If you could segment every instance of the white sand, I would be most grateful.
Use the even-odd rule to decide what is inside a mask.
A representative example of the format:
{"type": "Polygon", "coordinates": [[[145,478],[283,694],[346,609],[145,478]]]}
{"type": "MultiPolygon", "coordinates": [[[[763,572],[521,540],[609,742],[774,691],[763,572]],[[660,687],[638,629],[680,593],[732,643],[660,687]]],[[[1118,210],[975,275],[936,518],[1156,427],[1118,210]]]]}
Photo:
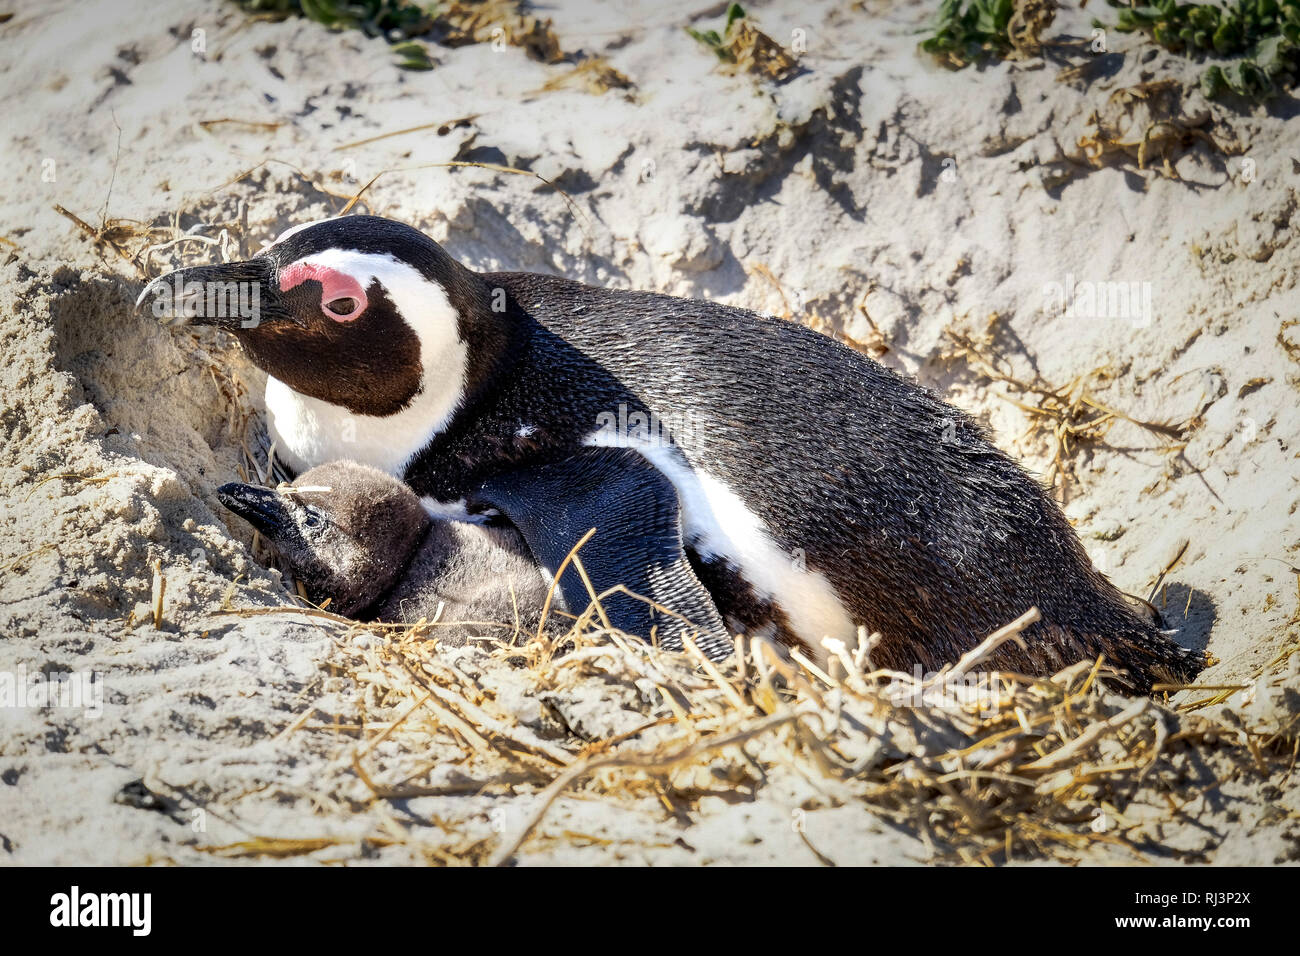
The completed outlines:
{"type": "MultiPolygon", "coordinates": [[[[1197,143],[1177,160],[1178,182],[1130,163],[1087,172],[1049,193],[1043,165],[1078,153],[1075,142],[1113,91],[1155,76],[1194,85],[1197,67],[1111,32],[1116,71],[1087,83],[1058,82],[1059,63],[996,64],[953,74],[915,51],[930,3],[787,3],[753,11],[778,41],[806,31],[805,73],[778,87],[727,74],[682,29],[700,4],[560,2],[548,10],[564,48],[603,55],[637,85],[632,94],[540,89],[571,67],[536,63],[515,47],[434,48],[436,70],[400,72],[386,43],[296,20],[252,24],[231,4],[210,0],[25,4],[1,28],[7,188],[0,197],[0,282],[4,286],[0,494],[0,670],[100,672],[104,711],[0,708],[0,863],[210,861],[198,848],[262,836],[339,838],[340,844],[296,859],[455,859],[502,830],[501,814],[525,812],[498,793],[372,804],[350,768],[356,738],[309,728],[276,736],[313,704],[311,726],[381,714],[326,662],[353,655],[307,619],[220,616],[220,608],[283,605],[277,578],[254,561],[246,528],[215,503],[213,488],[237,476],[239,384],[255,411],[262,381],[233,345],[210,331],[170,331],[130,312],[140,271],[52,208],[57,203],[98,228],[105,217],[245,236],[245,253],[293,223],[330,214],[379,171],[464,159],[527,167],[568,191],[582,215],[537,179],[476,169],[410,169],[383,175],[365,195],[369,210],[417,224],[470,266],[558,272],[587,281],[710,298],[801,318],[864,343],[884,340],[884,358],[991,421],[999,443],[1045,474],[1051,453],[1028,416],[967,369],[945,358],[944,329],[982,330],[991,313],[1002,317],[996,344],[1018,376],[1061,384],[1105,366],[1095,399],[1141,420],[1197,423],[1180,455],[1160,448],[1171,440],[1123,421],[1080,458],[1067,509],[1098,564],[1125,590],[1145,594],[1185,541],[1189,545],[1158,600],[1183,643],[1207,647],[1221,661],[1201,678],[1207,685],[1248,682],[1297,639],[1300,508],[1300,249],[1291,229],[1299,189],[1292,100],[1239,114],[1190,94],[1184,112],[1211,111],[1206,131],[1236,157],[1197,143]],[[1060,315],[1044,306],[1048,283],[1136,282],[1150,316],[1060,315]],[[122,785],[140,777],[185,805],[173,817],[113,803],[122,785]],[[154,628],[149,607],[155,559],[167,577],[163,627],[154,628]],[[471,122],[336,148],[383,133],[471,116],[471,122]]],[[[807,839],[840,862],[924,861],[924,843],[820,794],[795,774],[777,774],[752,800],[705,796],[687,821],[671,818],[651,796],[632,806],[590,799],[562,801],[522,859],[549,862],[815,862],[790,820],[807,803],[807,839]]],[[[1241,783],[1196,825],[1162,835],[1188,859],[1264,863],[1296,857],[1297,796],[1241,783]]],[[[598,682],[566,690],[556,705],[597,738],[637,725],[647,707],[598,682]]],[[[450,736],[416,755],[388,741],[375,750],[392,780],[430,763],[441,786],[457,779],[450,736]]],[[[492,665],[481,678],[504,710],[542,726],[526,676],[492,665]]],[[[217,248],[197,241],[160,251],[146,265],[151,274],[217,248]]],[[[1071,10],[1048,34],[1087,37],[1089,15],[1071,10]]],[[[1267,699],[1294,715],[1298,677],[1267,699]]]]}

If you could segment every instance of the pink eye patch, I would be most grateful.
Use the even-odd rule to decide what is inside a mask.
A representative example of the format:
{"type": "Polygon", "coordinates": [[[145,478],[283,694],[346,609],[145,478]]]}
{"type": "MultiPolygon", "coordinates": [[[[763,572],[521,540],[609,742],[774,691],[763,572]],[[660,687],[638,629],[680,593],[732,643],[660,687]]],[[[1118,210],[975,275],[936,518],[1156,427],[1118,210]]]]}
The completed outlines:
{"type": "Polygon", "coordinates": [[[359,281],[350,275],[322,265],[300,262],[289,266],[279,272],[279,284],[281,291],[287,291],[309,280],[316,280],[322,286],[321,308],[324,315],[337,322],[350,322],[359,317],[366,308],[367,297],[359,281]]]}

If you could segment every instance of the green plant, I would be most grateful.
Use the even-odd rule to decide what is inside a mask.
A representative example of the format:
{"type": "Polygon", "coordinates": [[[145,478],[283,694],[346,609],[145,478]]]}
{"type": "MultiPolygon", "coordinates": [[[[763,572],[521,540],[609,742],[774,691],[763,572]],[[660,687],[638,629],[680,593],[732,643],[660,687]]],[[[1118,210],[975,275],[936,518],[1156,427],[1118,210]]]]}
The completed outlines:
{"type": "Polygon", "coordinates": [[[738,3],[731,3],[726,10],[724,26],[721,31],[713,30],[698,31],[688,27],[685,31],[699,42],[713,51],[729,70],[749,73],[762,78],[781,81],[797,73],[799,68],[796,58],[769,36],[761,31],[738,3]]]}
{"type": "Polygon", "coordinates": [[[334,30],[357,29],[372,37],[382,37],[395,45],[394,50],[399,56],[398,65],[406,69],[421,70],[431,69],[433,64],[422,44],[405,41],[428,32],[435,24],[431,12],[423,7],[403,0],[234,0],[242,9],[251,14],[263,14],[279,18],[300,15],[334,30]]]}
{"type": "Polygon", "coordinates": [[[1232,3],[1210,4],[1179,3],[1174,0],[1157,0],[1135,7],[1121,0],[1107,0],[1119,13],[1115,29],[1121,32],[1144,32],[1156,43],[1176,53],[1237,59],[1227,64],[1210,64],[1202,74],[1201,85],[1207,96],[1216,97],[1228,91],[1253,100],[1263,100],[1283,89],[1294,87],[1300,79],[1300,0],[1236,0],[1232,3]]]}
{"type": "Polygon", "coordinates": [[[736,57],[732,49],[732,42],[735,38],[732,28],[747,16],[744,10],[738,3],[731,3],[726,12],[725,26],[720,34],[717,30],[700,31],[687,27],[686,32],[699,42],[712,49],[719,58],[726,62],[735,62],[736,57]]]}
{"type": "Polygon", "coordinates": [[[1013,0],[942,0],[933,35],[920,43],[923,50],[958,66],[992,55],[1001,56],[1011,48],[1006,32],[1013,10],[1013,0]]]}
{"type": "Polygon", "coordinates": [[[393,52],[399,55],[397,65],[402,68],[413,70],[429,70],[433,68],[434,62],[429,56],[427,49],[423,44],[416,42],[407,42],[393,46],[393,52]]]}
{"type": "Polygon", "coordinates": [[[1012,58],[1035,55],[1041,50],[1041,33],[1054,19],[1056,8],[1055,0],[942,0],[931,36],[922,41],[921,48],[956,69],[989,57],[1012,58]]]}

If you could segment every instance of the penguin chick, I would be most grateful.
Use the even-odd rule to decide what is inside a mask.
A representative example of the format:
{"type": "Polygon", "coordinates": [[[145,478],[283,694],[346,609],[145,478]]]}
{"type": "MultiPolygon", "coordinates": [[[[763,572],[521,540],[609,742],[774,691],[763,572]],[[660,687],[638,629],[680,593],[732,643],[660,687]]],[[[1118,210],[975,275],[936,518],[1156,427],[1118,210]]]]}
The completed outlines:
{"type": "Polygon", "coordinates": [[[535,629],[548,590],[539,569],[518,532],[511,528],[432,519],[408,485],[376,469],[347,460],[311,468],[283,492],[238,482],[220,486],[216,495],[223,505],[246,520],[275,546],[316,603],[330,599],[329,610],[355,619],[412,622],[440,614],[442,621],[467,623],[446,642],[461,645],[468,636],[499,636],[508,631],[498,626],[518,621],[521,628],[535,629]]]}

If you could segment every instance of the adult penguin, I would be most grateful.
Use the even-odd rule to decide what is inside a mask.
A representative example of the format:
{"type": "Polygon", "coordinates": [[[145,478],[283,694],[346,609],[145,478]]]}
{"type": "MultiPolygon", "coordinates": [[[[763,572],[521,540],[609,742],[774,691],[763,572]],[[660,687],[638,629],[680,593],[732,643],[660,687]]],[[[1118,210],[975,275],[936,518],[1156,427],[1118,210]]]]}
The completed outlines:
{"type": "MultiPolygon", "coordinates": [[[[1042,618],[1024,633],[1025,648],[1006,643],[989,665],[1039,673],[1102,653],[1142,692],[1156,679],[1186,680],[1203,666],[1201,656],[1178,646],[1132,609],[1091,563],[1059,508],[968,416],[878,363],[801,325],[710,302],[584,285],[553,275],[473,272],[416,229],[386,218],[351,216],[297,226],[249,261],[183,269],[152,282],[141,294],[159,316],[176,314],[231,330],[267,378],[267,420],[278,451],[298,471],[335,459],[354,459],[404,479],[436,514],[470,519],[500,514],[519,528],[542,566],[554,574],[574,544],[593,526],[598,531],[580,553],[597,591],[621,584],[674,613],[616,594],[608,602],[611,624],[676,643],[685,617],[700,628],[708,654],[728,653],[727,630],[765,633],[821,656],[824,637],[854,643],[859,624],[882,635],[872,662],[889,668],[939,667],[1033,606],[1042,618]]],[[[588,606],[586,584],[568,570],[558,584],[571,609],[588,606]]]]}

